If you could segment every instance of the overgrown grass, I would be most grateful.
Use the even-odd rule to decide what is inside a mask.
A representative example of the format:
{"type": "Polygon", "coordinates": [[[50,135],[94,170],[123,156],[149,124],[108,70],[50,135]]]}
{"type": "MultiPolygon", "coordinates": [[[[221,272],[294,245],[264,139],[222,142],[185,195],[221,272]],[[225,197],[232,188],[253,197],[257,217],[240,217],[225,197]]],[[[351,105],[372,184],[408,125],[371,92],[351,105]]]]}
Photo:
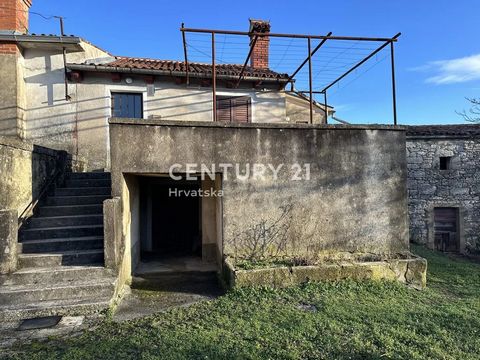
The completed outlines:
{"type": "Polygon", "coordinates": [[[231,292],[215,301],[196,304],[192,307],[178,309],[139,320],[120,324],[108,322],[97,329],[74,338],[32,344],[15,349],[14,359],[266,359],[478,359],[480,352],[480,265],[459,259],[454,259],[419,248],[413,248],[416,253],[429,259],[428,289],[420,292],[396,283],[367,281],[363,282],[348,281],[308,284],[283,290],[263,289],[245,289],[231,292]]]}

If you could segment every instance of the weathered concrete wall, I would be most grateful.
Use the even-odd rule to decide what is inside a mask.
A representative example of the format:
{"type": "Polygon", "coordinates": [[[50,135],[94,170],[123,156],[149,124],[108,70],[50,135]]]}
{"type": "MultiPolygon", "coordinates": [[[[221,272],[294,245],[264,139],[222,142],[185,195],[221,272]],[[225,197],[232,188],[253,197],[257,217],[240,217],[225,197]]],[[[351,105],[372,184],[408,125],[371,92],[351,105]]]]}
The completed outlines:
{"type": "Polygon", "coordinates": [[[66,166],[67,157],[64,153],[41,147],[9,137],[0,137],[0,209],[12,209],[17,210],[19,217],[23,211],[32,201],[38,197],[42,189],[54,173],[60,167],[66,166]]]}
{"type": "Polygon", "coordinates": [[[129,203],[126,199],[126,179],[135,174],[168,174],[171,164],[214,164],[229,163],[238,164],[243,170],[247,163],[284,165],[284,171],[279,172],[277,181],[268,171],[263,179],[250,177],[244,180],[223,173],[223,254],[241,257],[271,257],[287,255],[297,257],[347,257],[358,253],[391,254],[408,250],[405,136],[403,129],[384,126],[361,127],[259,124],[226,125],[215,123],[175,122],[126,119],[112,119],[110,125],[113,195],[123,197],[124,220],[130,217],[129,203]],[[311,165],[311,180],[292,181],[295,170],[292,164],[311,165]],[[253,251],[252,242],[258,246],[253,251]],[[263,234],[255,239],[255,233],[263,234]]]}
{"type": "Polygon", "coordinates": [[[115,270],[119,269],[120,254],[122,250],[120,246],[122,242],[122,224],[121,201],[119,197],[108,199],[103,202],[104,232],[104,241],[105,267],[115,270]]]}
{"type": "Polygon", "coordinates": [[[4,210],[0,209],[0,274],[9,274],[17,269],[17,251],[18,221],[18,215],[16,210],[4,210]]]}
{"type": "Polygon", "coordinates": [[[412,137],[407,139],[408,185],[409,199],[410,237],[413,242],[434,246],[433,229],[433,208],[438,207],[458,207],[460,216],[460,251],[480,250],[480,172],[480,139],[476,138],[462,139],[425,139],[412,137]],[[452,157],[450,170],[439,170],[439,158],[444,156],[452,157]]]}

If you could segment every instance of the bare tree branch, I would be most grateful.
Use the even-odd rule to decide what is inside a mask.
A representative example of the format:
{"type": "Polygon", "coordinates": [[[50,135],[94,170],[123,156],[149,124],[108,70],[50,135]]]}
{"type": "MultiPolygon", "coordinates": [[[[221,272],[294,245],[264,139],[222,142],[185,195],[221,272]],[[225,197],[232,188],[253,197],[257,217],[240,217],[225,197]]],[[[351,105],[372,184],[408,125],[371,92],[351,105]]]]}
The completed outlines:
{"type": "Polygon", "coordinates": [[[471,108],[467,111],[464,110],[460,111],[456,111],[457,114],[461,116],[467,121],[471,122],[480,123],[480,98],[466,98],[466,100],[470,102],[471,106],[471,108]]]}

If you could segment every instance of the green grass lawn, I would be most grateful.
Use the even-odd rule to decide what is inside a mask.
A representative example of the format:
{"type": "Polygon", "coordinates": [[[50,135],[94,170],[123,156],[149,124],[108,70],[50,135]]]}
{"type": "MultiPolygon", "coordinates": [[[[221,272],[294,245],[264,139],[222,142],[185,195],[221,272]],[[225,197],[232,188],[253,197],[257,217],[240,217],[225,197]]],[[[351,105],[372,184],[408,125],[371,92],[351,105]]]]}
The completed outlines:
{"type": "Polygon", "coordinates": [[[480,359],[480,265],[458,259],[454,259],[415,247],[414,252],[428,259],[428,290],[416,291],[397,283],[383,282],[359,282],[349,281],[308,284],[283,290],[263,289],[248,289],[233,291],[215,301],[200,303],[187,308],[177,309],[139,320],[120,324],[108,322],[93,331],[68,339],[55,339],[18,348],[16,358],[24,359],[255,359],[480,359]],[[316,312],[307,306],[300,307],[301,304],[315,306],[316,312]]]}

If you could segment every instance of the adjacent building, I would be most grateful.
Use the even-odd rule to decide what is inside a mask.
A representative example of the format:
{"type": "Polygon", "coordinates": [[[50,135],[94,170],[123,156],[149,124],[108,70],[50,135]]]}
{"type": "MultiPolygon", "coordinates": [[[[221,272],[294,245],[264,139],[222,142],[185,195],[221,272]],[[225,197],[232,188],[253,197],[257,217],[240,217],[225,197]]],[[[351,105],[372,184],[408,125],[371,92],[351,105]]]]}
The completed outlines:
{"type": "Polygon", "coordinates": [[[407,133],[407,151],[410,233],[411,242],[425,244],[430,248],[448,252],[464,252],[479,251],[480,245],[480,125],[439,125],[409,126],[407,133]]]}

